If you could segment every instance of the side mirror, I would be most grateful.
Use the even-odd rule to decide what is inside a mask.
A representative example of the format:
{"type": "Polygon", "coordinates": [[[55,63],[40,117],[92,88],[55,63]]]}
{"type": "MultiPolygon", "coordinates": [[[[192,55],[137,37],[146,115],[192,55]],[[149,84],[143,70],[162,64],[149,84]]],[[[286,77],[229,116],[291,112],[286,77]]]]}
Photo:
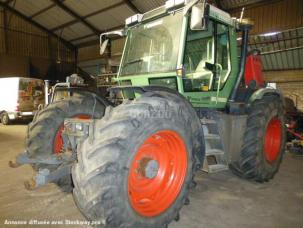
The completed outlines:
{"type": "Polygon", "coordinates": [[[126,35],[126,31],[123,29],[124,30],[119,30],[103,33],[100,35],[100,55],[103,55],[105,51],[108,44],[109,40],[107,37],[115,35],[117,36],[121,36],[121,37],[126,35]],[[106,38],[103,42],[103,37],[106,37],[107,39],[106,38]]]}
{"type": "Polygon", "coordinates": [[[106,39],[103,43],[101,39],[100,38],[100,55],[103,55],[105,51],[109,41],[109,39],[106,39]]]}
{"type": "Polygon", "coordinates": [[[204,2],[202,3],[198,3],[192,7],[191,16],[190,26],[191,30],[205,30],[206,27],[205,12],[206,3],[204,2]]]}

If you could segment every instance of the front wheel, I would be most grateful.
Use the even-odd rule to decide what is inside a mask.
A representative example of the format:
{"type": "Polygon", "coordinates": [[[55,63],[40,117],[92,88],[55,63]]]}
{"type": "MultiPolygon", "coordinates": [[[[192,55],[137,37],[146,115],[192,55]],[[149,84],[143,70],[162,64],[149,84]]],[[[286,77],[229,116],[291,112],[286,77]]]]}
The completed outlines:
{"type": "Polygon", "coordinates": [[[10,124],[10,120],[8,114],[5,112],[1,114],[1,123],[4,125],[9,125],[10,124]]]}
{"type": "Polygon", "coordinates": [[[240,154],[240,160],[232,167],[232,171],[244,178],[251,179],[261,182],[268,181],[273,178],[279,169],[285,149],[286,139],[285,118],[284,113],[284,109],[282,101],[278,96],[266,96],[261,99],[254,102],[250,108],[248,117],[246,130],[244,136],[242,148],[240,154]]]}
{"type": "MultiPolygon", "coordinates": [[[[63,152],[64,144],[62,134],[64,127],[64,119],[69,118],[89,119],[92,118],[102,118],[104,113],[105,107],[90,96],[77,97],[63,100],[52,103],[38,113],[33,122],[29,124],[26,145],[29,158],[47,159],[51,158],[55,155],[59,155],[63,152]]],[[[36,170],[47,168],[47,169],[54,170],[58,168],[58,165],[33,164],[33,168],[36,170]]],[[[59,186],[70,187],[71,185],[71,177],[69,176],[60,179],[57,183],[59,186]]]]}
{"type": "Polygon", "coordinates": [[[173,219],[178,217],[178,212],[186,201],[190,185],[192,181],[195,161],[195,156],[193,155],[194,135],[190,126],[192,118],[188,111],[184,111],[186,106],[160,97],[144,97],[125,103],[115,108],[108,108],[103,119],[97,121],[94,132],[94,141],[91,145],[89,140],[85,140],[80,146],[78,152],[78,163],[73,166],[72,173],[74,184],[74,198],[79,208],[88,219],[102,222],[104,227],[166,227],[173,219]]]}

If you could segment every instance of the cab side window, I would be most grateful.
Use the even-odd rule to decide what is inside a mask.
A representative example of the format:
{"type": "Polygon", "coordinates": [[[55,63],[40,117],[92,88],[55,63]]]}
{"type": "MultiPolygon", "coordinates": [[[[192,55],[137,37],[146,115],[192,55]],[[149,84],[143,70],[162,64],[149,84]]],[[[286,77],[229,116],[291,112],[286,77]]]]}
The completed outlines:
{"type": "Polygon", "coordinates": [[[186,76],[183,80],[185,92],[202,91],[208,91],[212,83],[213,76],[213,72],[204,67],[206,63],[214,64],[214,57],[213,53],[214,45],[213,22],[209,22],[209,29],[206,31],[194,31],[189,28],[186,43],[184,55],[184,65],[186,76]]]}
{"type": "Polygon", "coordinates": [[[216,79],[216,88],[222,89],[226,82],[231,70],[230,56],[229,49],[229,38],[228,27],[224,25],[221,24],[217,24],[216,47],[216,70],[217,74],[216,79]]]}
{"type": "Polygon", "coordinates": [[[186,74],[185,78],[183,79],[184,89],[185,92],[193,92],[214,91],[223,88],[228,77],[231,69],[229,50],[229,38],[228,27],[222,24],[217,24],[211,21],[210,20],[207,31],[194,31],[190,29],[188,31],[184,56],[184,67],[186,74]]]}

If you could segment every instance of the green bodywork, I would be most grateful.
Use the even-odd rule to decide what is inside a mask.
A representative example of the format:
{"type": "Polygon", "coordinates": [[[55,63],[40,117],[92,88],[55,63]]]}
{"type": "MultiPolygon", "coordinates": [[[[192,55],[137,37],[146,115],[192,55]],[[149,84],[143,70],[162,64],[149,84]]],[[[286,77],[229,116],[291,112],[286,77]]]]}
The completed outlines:
{"type": "MultiPolygon", "coordinates": [[[[222,17],[214,11],[210,11],[209,16],[210,22],[207,29],[202,31],[191,31],[190,26],[190,14],[184,14],[182,9],[173,13],[167,13],[163,7],[151,12],[144,14],[143,21],[137,25],[127,28],[127,36],[117,80],[120,85],[144,86],[153,85],[152,80],[158,78],[165,82],[167,78],[177,82],[176,90],[190,101],[194,107],[225,108],[235,84],[239,70],[239,63],[237,49],[237,36],[235,22],[229,17],[222,17]],[[182,17],[182,23],[175,23],[174,26],[181,26],[179,43],[178,46],[178,51],[175,56],[177,60],[173,68],[162,72],[149,72],[145,73],[137,72],[132,75],[130,68],[138,68],[140,64],[145,63],[143,59],[132,59],[127,63],[129,49],[135,53],[136,49],[135,44],[131,43],[133,38],[132,31],[138,30],[150,26],[158,26],[151,23],[162,23],[162,17],[165,21],[165,17],[182,17]],[[186,59],[185,54],[187,41],[191,39],[196,39],[195,36],[206,36],[202,34],[210,33],[215,25],[218,32],[219,25],[226,30],[227,37],[222,36],[219,41],[214,33],[210,54],[215,55],[215,45],[222,41],[228,47],[225,51],[229,55],[228,66],[225,83],[221,83],[218,78],[220,74],[215,72],[221,72],[215,70],[213,86],[203,86],[202,80],[198,81],[198,87],[194,90],[190,91],[184,88],[184,79],[194,83],[187,77],[192,77],[195,73],[189,74],[184,69],[186,59]],[[179,69],[183,69],[181,74],[176,72],[179,69]],[[134,66],[126,66],[128,64],[134,66]],[[201,88],[199,91],[199,85],[201,88]]],[[[198,65],[197,61],[193,60],[189,56],[187,65],[198,65]]],[[[166,57],[148,56],[149,64],[153,58],[164,58],[166,57]]],[[[206,48],[202,44],[201,49],[206,48]]],[[[190,49],[195,48],[194,44],[190,49]]],[[[161,82],[156,84],[161,86],[161,82]]],[[[164,82],[162,86],[167,86],[164,82]]],[[[145,48],[140,46],[137,48],[145,48]]],[[[218,61],[213,60],[214,63],[218,61]]]]}

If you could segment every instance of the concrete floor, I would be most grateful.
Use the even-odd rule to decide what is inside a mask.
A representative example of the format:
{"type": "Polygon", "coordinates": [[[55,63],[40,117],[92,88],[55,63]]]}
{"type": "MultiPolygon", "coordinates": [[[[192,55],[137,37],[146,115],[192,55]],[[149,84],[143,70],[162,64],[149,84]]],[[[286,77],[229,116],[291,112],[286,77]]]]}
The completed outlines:
{"type": "MultiPolygon", "coordinates": [[[[229,227],[233,228],[244,227],[274,228],[283,227],[287,227],[296,228],[303,227],[303,158],[296,157],[286,154],[284,161],[279,172],[274,180],[269,183],[261,184],[251,183],[240,179],[231,174],[229,171],[217,174],[208,175],[201,172],[197,175],[196,179],[198,184],[195,190],[191,191],[190,198],[191,202],[189,206],[184,206],[181,212],[181,218],[179,222],[174,222],[168,227],[175,228],[179,228],[183,227],[190,228],[204,227],[211,228],[229,227]]],[[[31,177],[32,173],[32,169],[28,166],[19,167],[18,169],[12,169],[8,167],[8,161],[24,149],[24,141],[26,125],[20,125],[6,126],[0,125],[0,173],[1,177],[0,188],[0,227],[4,227],[5,220],[17,220],[21,221],[38,220],[57,221],[74,220],[85,221],[85,219],[78,210],[73,201],[72,195],[67,193],[61,192],[53,183],[34,191],[28,191],[24,189],[23,182],[31,177]]],[[[68,227],[87,227],[82,225],[76,226],[72,225],[68,227]]],[[[33,226],[36,227],[55,227],[53,226],[33,226]]],[[[9,226],[7,227],[23,227],[23,226],[9,226]]],[[[54,226],[57,227],[67,227],[65,226],[54,226]]]]}

